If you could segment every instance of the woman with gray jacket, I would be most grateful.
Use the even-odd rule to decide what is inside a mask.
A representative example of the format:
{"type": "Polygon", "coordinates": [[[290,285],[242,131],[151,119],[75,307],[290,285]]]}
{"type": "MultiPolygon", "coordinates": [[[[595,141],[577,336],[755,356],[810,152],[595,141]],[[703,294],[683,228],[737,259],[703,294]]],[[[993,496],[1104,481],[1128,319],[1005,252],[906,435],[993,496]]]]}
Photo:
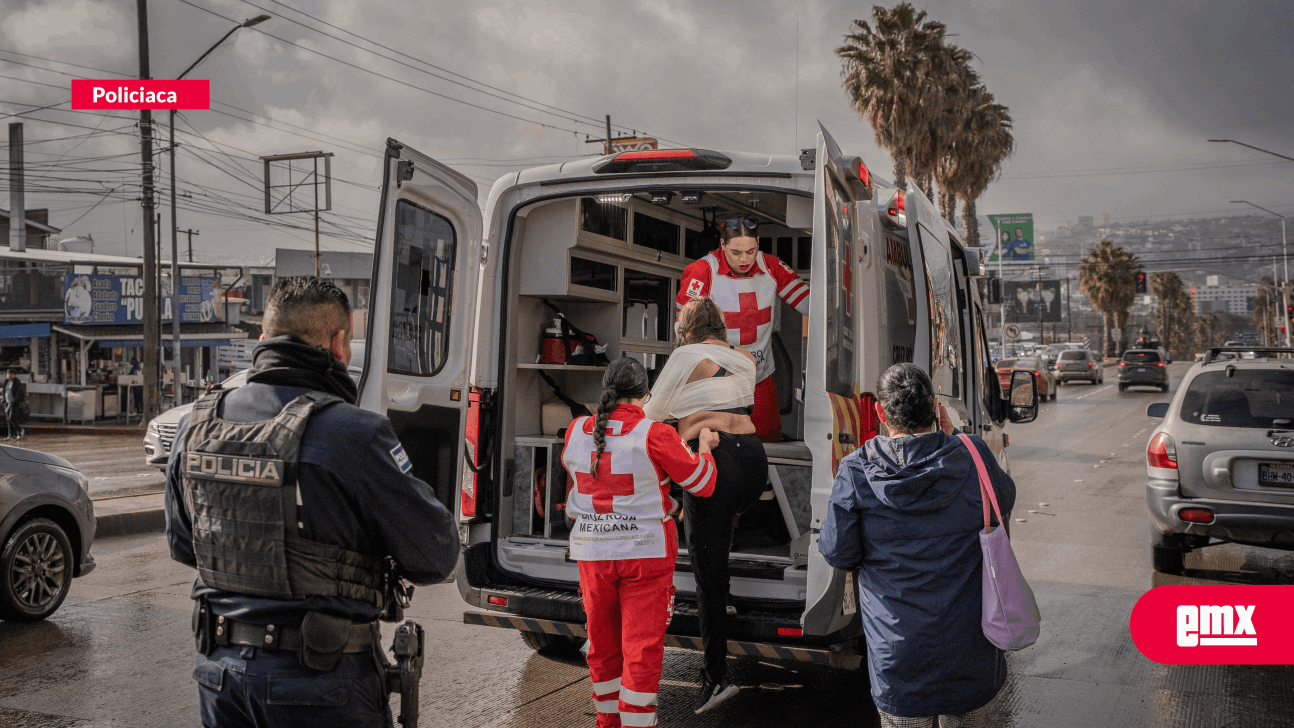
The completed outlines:
{"type": "MultiPolygon", "coordinates": [[[[884,727],[941,728],[988,726],[988,705],[1005,683],[1007,671],[1003,652],[988,641],[981,628],[981,553],[978,535],[985,525],[978,475],[973,458],[938,405],[929,375],[911,363],[894,365],[880,377],[877,412],[890,435],[875,437],[840,462],[818,546],[827,562],[838,569],[856,571],[872,695],[884,727]]],[[[984,462],[1003,513],[1008,514],[1014,505],[1015,486],[979,436],[969,436],[984,462]]]]}

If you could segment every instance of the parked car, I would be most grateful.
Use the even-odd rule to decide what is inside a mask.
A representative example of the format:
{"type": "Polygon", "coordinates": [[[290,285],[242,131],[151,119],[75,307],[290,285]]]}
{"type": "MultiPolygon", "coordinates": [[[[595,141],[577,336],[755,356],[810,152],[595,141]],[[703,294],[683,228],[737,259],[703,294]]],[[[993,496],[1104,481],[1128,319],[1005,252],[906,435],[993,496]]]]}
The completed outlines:
{"type": "Polygon", "coordinates": [[[1055,400],[1057,393],[1057,388],[1055,375],[1047,369],[1039,358],[1008,358],[999,360],[995,365],[1001,391],[1009,391],[1012,371],[1016,370],[1025,370],[1033,372],[1040,401],[1055,400]]]}
{"type": "Polygon", "coordinates": [[[1103,369],[1101,360],[1091,351],[1080,349],[1063,351],[1058,358],[1055,374],[1055,378],[1058,384],[1079,380],[1087,381],[1093,384],[1103,384],[1103,369]]]}
{"type": "Polygon", "coordinates": [[[89,574],[97,566],[89,551],[97,528],[93,508],[88,493],[88,481],[71,463],[57,456],[17,447],[0,446],[0,575],[0,619],[21,622],[39,621],[53,614],[63,602],[69,590],[72,579],[89,574]]]}
{"type": "MultiPolygon", "coordinates": [[[[1151,435],[1147,450],[1147,487],[1153,565],[1157,572],[1181,574],[1185,552],[1211,544],[1209,539],[1294,551],[1294,406],[1294,362],[1290,358],[1234,359],[1219,358],[1225,351],[1213,349],[1187,372],[1172,402],[1149,405],[1147,415],[1164,419],[1151,435]]],[[[1294,356],[1294,348],[1270,352],[1294,356]]]]}
{"type": "Polygon", "coordinates": [[[1130,349],[1125,352],[1118,366],[1119,391],[1123,392],[1130,386],[1154,386],[1166,393],[1169,389],[1167,369],[1164,359],[1157,349],[1130,349]]]}
{"type": "MultiPolygon", "coordinates": [[[[182,418],[192,410],[192,402],[167,409],[148,423],[143,444],[147,464],[164,471],[167,467],[171,446],[182,418]]],[[[214,386],[221,389],[235,389],[247,383],[250,370],[244,370],[235,373],[220,383],[214,386]]],[[[363,361],[363,343],[352,342],[352,362],[363,361]],[[359,352],[356,356],[357,346],[359,352]]],[[[362,367],[351,365],[348,370],[350,377],[358,383],[362,372],[362,367]]]]}

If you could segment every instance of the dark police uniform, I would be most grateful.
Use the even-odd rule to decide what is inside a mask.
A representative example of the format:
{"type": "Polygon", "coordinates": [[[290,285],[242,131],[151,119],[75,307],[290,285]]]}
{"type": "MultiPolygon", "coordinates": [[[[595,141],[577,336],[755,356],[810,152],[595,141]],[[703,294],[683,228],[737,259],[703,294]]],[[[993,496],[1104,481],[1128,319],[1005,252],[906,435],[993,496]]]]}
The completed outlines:
{"type": "Polygon", "coordinates": [[[454,516],[435,498],[429,485],[409,474],[410,463],[386,418],[304,387],[251,383],[232,391],[205,396],[178,430],[167,471],[166,512],[168,541],[173,559],[200,569],[191,595],[206,612],[194,611],[209,639],[192,675],[199,684],[201,717],[204,726],[393,725],[386,691],[375,660],[376,622],[383,606],[381,562],[388,555],[398,563],[401,576],[417,585],[440,582],[453,570],[460,549],[454,516]],[[321,634],[325,655],[310,635],[321,634]]]}

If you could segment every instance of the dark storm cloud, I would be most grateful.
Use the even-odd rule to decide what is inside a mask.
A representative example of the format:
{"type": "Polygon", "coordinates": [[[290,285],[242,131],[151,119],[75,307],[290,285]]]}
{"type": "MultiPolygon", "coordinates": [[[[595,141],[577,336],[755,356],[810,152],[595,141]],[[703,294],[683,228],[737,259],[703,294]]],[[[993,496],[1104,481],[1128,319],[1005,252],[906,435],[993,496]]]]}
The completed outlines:
{"type": "MultiPolygon", "coordinates": [[[[378,153],[389,135],[445,159],[474,177],[484,192],[495,177],[528,162],[483,161],[593,153],[584,135],[600,136],[603,113],[617,124],[697,147],[788,153],[813,145],[819,119],[845,148],[888,177],[890,161],[843,95],[836,49],[854,18],[867,17],[871,5],[820,0],[791,4],[775,2],[404,2],[286,0],[291,6],[443,68],[566,110],[558,116],[502,101],[400,65],[415,60],[385,60],[289,22],[314,23],[269,0],[192,0],[196,4],[236,21],[268,11],[274,20],[237,34],[193,74],[212,81],[213,99],[346,141],[309,140],[210,111],[185,114],[207,137],[259,155],[311,149],[334,151],[336,177],[377,185],[381,161],[356,149],[378,153]],[[418,90],[276,41],[262,31],[414,86],[533,121],[525,123],[418,90]],[[566,118],[568,110],[597,121],[566,118]]],[[[1203,140],[1221,135],[1286,152],[1294,149],[1288,75],[1293,66],[1291,3],[1080,2],[1063,3],[1010,0],[946,0],[922,5],[974,54],[985,82],[1014,115],[1018,150],[980,204],[980,212],[1032,211],[1043,227],[1087,214],[1129,216],[1213,210],[1240,196],[1277,205],[1294,167],[1275,165],[1135,175],[1125,168],[1267,160],[1232,145],[1209,145],[1203,140]],[[1058,172],[1123,169],[1111,176],[1056,176],[1058,172]]],[[[135,70],[135,3],[130,0],[7,0],[0,24],[0,46],[125,73],[135,70]]],[[[174,0],[151,1],[153,75],[173,76],[230,27],[230,21],[174,0]]],[[[202,246],[239,255],[303,243],[252,224],[188,214],[184,223],[204,227],[202,246]]],[[[253,195],[255,187],[215,170],[181,147],[180,176],[196,183],[253,195]]],[[[121,236],[123,211],[137,220],[139,208],[115,206],[84,217],[75,231],[121,236]]],[[[334,197],[342,213],[369,220],[377,209],[374,192],[339,184],[334,197]]],[[[5,81],[3,98],[43,104],[58,100],[56,88],[5,81]]],[[[65,78],[6,65],[4,73],[58,84],[65,78]]],[[[68,221],[83,210],[71,210],[53,223],[68,221]]],[[[83,122],[67,114],[40,117],[83,122]]]]}

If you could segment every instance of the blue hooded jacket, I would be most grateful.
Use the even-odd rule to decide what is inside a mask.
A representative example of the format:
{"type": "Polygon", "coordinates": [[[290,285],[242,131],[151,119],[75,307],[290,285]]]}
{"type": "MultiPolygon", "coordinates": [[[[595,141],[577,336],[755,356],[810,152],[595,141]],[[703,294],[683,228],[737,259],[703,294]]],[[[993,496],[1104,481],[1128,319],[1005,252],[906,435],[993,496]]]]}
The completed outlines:
{"type": "MultiPolygon", "coordinates": [[[[818,546],[829,565],[856,572],[873,699],[880,710],[893,715],[912,717],[959,714],[987,705],[1007,679],[1004,655],[984,637],[981,626],[981,552],[978,537],[983,528],[983,512],[976,468],[972,457],[958,437],[938,432],[898,438],[878,436],[840,462],[818,546]]],[[[980,438],[971,436],[986,466],[1004,517],[1014,506],[1015,486],[980,438]]]]}

